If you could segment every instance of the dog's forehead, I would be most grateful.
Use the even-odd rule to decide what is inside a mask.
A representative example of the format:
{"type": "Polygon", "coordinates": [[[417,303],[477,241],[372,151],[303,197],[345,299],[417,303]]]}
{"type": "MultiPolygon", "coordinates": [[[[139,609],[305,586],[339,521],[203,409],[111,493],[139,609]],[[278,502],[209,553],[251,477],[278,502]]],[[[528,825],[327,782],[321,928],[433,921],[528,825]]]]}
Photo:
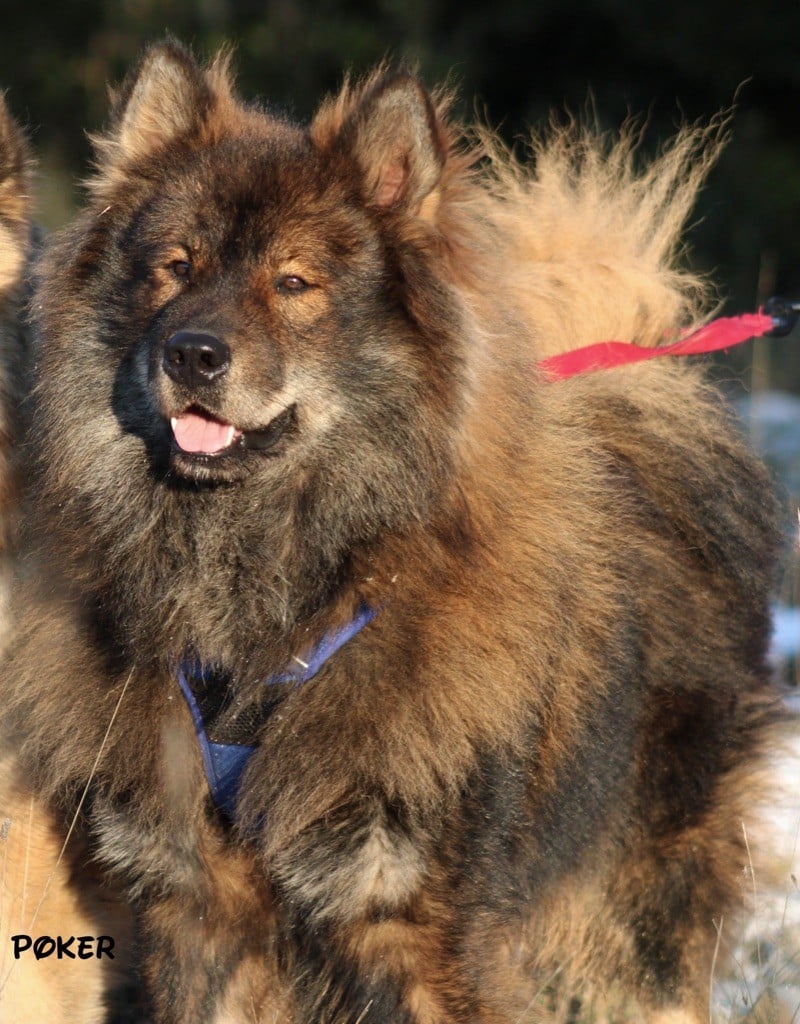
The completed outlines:
{"type": "Polygon", "coordinates": [[[281,131],[232,133],[221,137],[213,149],[198,154],[195,164],[185,169],[201,207],[211,205],[218,216],[268,219],[294,217],[301,213],[323,219],[337,208],[347,190],[345,183],[302,131],[290,128],[281,131]]]}
{"type": "Polygon", "coordinates": [[[193,234],[215,247],[229,246],[231,255],[245,255],[271,247],[276,242],[300,249],[317,246],[338,251],[349,251],[372,236],[371,222],[350,179],[321,155],[305,133],[297,130],[279,133],[234,133],[221,137],[212,149],[192,154],[173,169],[176,176],[145,203],[140,237],[164,241],[167,235],[193,234]]]}
{"type": "Polygon", "coordinates": [[[290,174],[302,167],[307,175],[322,170],[325,162],[306,127],[287,121],[283,121],[265,114],[260,114],[231,125],[216,135],[213,146],[206,145],[200,148],[200,154],[206,164],[221,170],[234,164],[245,174],[259,169],[272,171],[276,175],[290,174]]]}
{"type": "Polygon", "coordinates": [[[152,253],[182,245],[195,252],[226,259],[228,266],[255,258],[259,261],[267,254],[279,257],[304,255],[317,261],[352,255],[358,251],[375,248],[375,228],[350,179],[328,163],[302,130],[287,131],[271,134],[264,132],[229,133],[216,139],[214,146],[201,150],[188,150],[164,169],[165,177],[151,183],[128,224],[127,243],[152,253]]]}

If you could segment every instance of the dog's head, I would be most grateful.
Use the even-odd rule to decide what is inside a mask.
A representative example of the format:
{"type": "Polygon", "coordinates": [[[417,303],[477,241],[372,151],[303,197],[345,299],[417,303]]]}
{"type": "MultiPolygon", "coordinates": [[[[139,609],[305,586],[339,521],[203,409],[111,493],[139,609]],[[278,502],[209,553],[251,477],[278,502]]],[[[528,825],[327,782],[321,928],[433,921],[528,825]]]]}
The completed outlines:
{"type": "Polygon", "coordinates": [[[98,140],[99,170],[89,208],[50,266],[44,332],[55,337],[52,362],[79,357],[98,384],[114,369],[113,408],[122,433],[145,442],[152,465],[175,478],[217,485],[309,466],[320,454],[360,461],[394,448],[391,475],[400,480],[422,459],[447,460],[462,363],[457,326],[462,313],[432,260],[442,241],[437,232],[437,206],[449,140],[435,102],[411,74],[382,71],[324,105],[307,130],[239,102],[232,93],[224,56],[204,69],[179,45],[169,41],[150,50],[116,96],[110,130],[98,140]]]}
{"type": "MultiPolygon", "coordinates": [[[[98,165],[85,209],[48,249],[35,306],[44,341],[33,434],[42,476],[37,507],[55,509],[62,550],[82,549],[104,573],[140,580],[159,558],[175,577],[183,573],[182,594],[217,564],[252,563],[254,550],[269,558],[277,588],[291,575],[330,580],[358,545],[431,518],[459,464],[460,425],[469,402],[468,306],[458,282],[446,212],[462,202],[470,157],[457,150],[444,116],[445,101],[433,98],[412,74],[382,69],[323,104],[308,127],[301,127],[235,98],[224,54],[206,67],[170,40],[151,49],[115,96],[110,125],[96,141],[98,165]]],[[[227,576],[216,590],[230,593],[227,576]]]]}

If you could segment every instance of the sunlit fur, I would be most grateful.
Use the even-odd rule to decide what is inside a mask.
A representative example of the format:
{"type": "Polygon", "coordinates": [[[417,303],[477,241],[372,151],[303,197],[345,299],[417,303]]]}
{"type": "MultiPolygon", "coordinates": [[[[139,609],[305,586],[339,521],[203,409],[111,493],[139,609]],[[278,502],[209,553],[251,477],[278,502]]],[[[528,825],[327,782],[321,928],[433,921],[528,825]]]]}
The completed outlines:
{"type": "Polygon", "coordinates": [[[703,1022],[721,921],[726,944],[742,903],[743,826],[765,798],[766,754],[781,718],[765,660],[777,534],[768,478],[698,369],[664,361],[548,385],[537,374],[537,358],[608,337],[652,345],[706,316],[705,286],[678,264],[681,228],[718,146],[719,129],[682,132],[652,164],[641,163],[630,131],[617,143],[576,126],[547,131],[523,166],[483,131],[467,136],[413,76],[384,68],[323,104],[307,130],[235,99],[224,54],[206,70],[170,41],[150,50],[116,95],[84,212],[47,247],[34,304],[43,345],[28,444],[36,463],[26,505],[25,561],[15,592],[15,639],[1,679],[11,739],[27,777],[68,827],[78,809],[80,838],[126,890],[139,922],[139,961],[158,1024],[293,1021],[299,1024],[503,1024],[555,1015],[575,996],[587,1013],[595,994],[618,988],[639,1005],[637,1020],[703,1022]],[[228,827],[211,808],[191,719],[174,680],[173,663],[188,651],[227,670],[236,701],[259,701],[265,680],[327,630],[346,622],[364,601],[380,611],[306,686],[287,689],[243,778],[237,827],[228,827]],[[296,408],[296,425],[269,451],[197,460],[171,447],[168,419],[199,404],[245,433],[264,429],[284,408],[296,408]],[[165,341],[180,329],[222,335],[232,354],[221,383],[190,394],[161,368],[165,341]],[[298,291],[281,288],[288,274],[306,282],[298,291]]]}

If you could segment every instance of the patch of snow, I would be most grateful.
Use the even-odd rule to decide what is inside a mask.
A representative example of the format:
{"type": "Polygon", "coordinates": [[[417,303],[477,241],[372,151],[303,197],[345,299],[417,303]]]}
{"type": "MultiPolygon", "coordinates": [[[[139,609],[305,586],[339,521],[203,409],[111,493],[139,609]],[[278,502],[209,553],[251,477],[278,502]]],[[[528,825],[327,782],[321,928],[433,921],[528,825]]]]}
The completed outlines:
{"type": "Polygon", "coordinates": [[[786,659],[800,656],[800,607],[777,606],[773,611],[773,631],[771,641],[771,647],[773,658],[778,659],[786,659]]]}

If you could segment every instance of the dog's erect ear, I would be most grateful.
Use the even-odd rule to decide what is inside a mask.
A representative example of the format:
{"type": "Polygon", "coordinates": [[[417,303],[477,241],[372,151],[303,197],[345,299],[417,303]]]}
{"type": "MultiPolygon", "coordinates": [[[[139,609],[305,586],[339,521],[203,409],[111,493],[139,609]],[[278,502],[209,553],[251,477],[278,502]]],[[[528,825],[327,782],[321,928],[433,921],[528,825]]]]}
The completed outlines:
{"type": "Polygon", "coordinates": [[[19,134],[16,124],[8,108],[4,94],[0,91],[0,153],[2,157],[4,167],[15,161],[14,156],[18,149],[17,139],[19,134]]]}
{"type": "Polygon", "coordinates": [[[4,95],[0,92],[0,216],[15,220],[27,219],[30,205],[29,185],[30,157],[29,149],[23,132],[10,113],[4,95]]]}
{"type": "Polygon", "coordinates": [[[27,142],[23,133],[9,112],[2,94],[0,92],[0,305],[4,300],[8,288],[18,286],[29,245],[29,235],[32,210],[31,177],[31,162],[27,142]]]}
{"type": "Polygon", "coordinates": [[[312,125],[312,139],[331,145],[353,158],[362,172],[365,198],[370,205],[385,209],[403,209],[415,214],[436,187],[441,177],[445,156],[445,145],[436,109],[430,96],[418,80],[405,72],[392,74],[380,73],[372,78],[360,94],[355,94],[346,87],[340,97],[323,107],[312,125]]]}
{"type": "Polygon", "coordinates": [[[110,131],[95,140],[102,170],[107,173],[129,166],[162,150],[175,140],[207,127],[213,114],[231,103],[232,98],[228,72],[229,54],[221,52],[208,68],[201,67],[190,52],[175,40],[168,40],[150,48],[116,94],[111,95],[113,100],[110,131]]]}

